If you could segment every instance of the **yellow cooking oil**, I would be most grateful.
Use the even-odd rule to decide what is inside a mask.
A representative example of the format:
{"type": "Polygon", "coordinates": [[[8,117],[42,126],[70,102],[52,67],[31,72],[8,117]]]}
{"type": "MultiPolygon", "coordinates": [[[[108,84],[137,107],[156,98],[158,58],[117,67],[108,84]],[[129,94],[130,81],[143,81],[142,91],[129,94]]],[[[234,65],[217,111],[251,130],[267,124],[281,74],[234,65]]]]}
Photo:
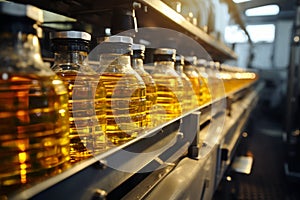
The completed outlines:
{"type": "Polygon", "coordinates": [[[183,94],[184,93],[183,89],[183,85],[182,81],[180,77],[176,72],[174,68],[176,50],[168,48],[157,48],[154,52],[154,68],[151,75],[154,80],[156,84],[157,90],[157,101],[158,111],[156,116],[158,121],[162,123],[174,119],[182,114],[183,94]]]}
{"type": "Polygon", "coordinates": [[[33,74],[22,74],[0,73],[0,123],[1,135],[0,140],[1,144],[0,149],[0,158],[2,163],[0,167],[0,172],[1,186],[4,191],[7,186],[22,184],[32,182],[43,175],[58,172],[60,166],[64,163],[69,160],[69,140],[68,136],[69,132],[68,113],[68,94],[61,80],[54,76],[41,76],[33,74]]]}
{"type": "Polygon", "coordinates": [[[183,84],[183,93],[182,106],[183,112],[187,112],[198,107],[198,103],[196,93],[194,92],[192,84],[190,80],[186,75],[183,70],[184,62],[184,56],[176,55],[175,69],[177,73],[180,77],[183,84]]]}
{"type": "Polygon", "coordinates": [[[149,73],[145,71],[143,63],[144,56],[145,46],[140,44],[133,44],[132,48],[133,50],[132,63],[132,67],[140,76],[144,82],[146,87],[146,110],[145,127],[148,128],[155,127],[156,123],[154,115],[156,111],[155,108],[157,97],[157,90],[156,85],[153,79],[149,73]]]}

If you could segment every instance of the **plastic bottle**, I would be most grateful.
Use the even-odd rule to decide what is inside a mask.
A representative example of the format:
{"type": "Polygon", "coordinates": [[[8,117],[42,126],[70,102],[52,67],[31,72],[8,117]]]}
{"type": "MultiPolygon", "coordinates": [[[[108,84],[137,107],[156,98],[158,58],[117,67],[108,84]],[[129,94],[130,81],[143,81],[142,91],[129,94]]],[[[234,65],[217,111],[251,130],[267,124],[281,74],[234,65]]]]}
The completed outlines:
{"type": "Polygon", "coordinates": [[[175,72],[174,66],[176,50],[167,48],[159,48],[154,51],[153,59],[154,57],[154,68],[151,75],[155,82],[157,87],[157,104],[159,107],[159,111],[156,116],[158,121],[162,123],[173,119],[181,115],[182,113],[183,86],[180,76],[175,72]]]}
{"type": "Polygon", "coordinates": [[[210,87],[209,80],[210,77],[209,76],[207,72],[207,61],[203,59],[199,59],[196,61],[196,65],[195,65],[201,79],[203,83],[203,101],[204,103],[208,103],[212,101],[211,93],[212,87],[210,87]]]}
{"type": "Polygon", "coordinates": [[[0,158],[1,162],[0,171],[0,194],[8,192],[11,187],[19,188],[19,186],[28,183],[32,183],[39,179],[57,173],[65,162],[69,160],[69,141],[68,104],[67,105],[68,96],[67,91],[62,82],[48,66],[42,61],[40,51],[39,41],[36,35],[36,31],[33,26],[42,14],[41,10],[35,7],[7,2],[0,2],[0,66],[0,128],[1,132],[0,143],[0,158]],[[27,10],[35,11],[30,13],[30,18],[27,14],[27,10]]]}
{"type": "Polygon", "coordinates": [[[197,107],[198,106],[197,97],[193,89],[193,88],[192,84],[190,80],[186,75],[183,70],[184,62],[184,56],[178,55],[176,55],[175,68],[175,69],[177,73],[181,78],[181,80],[183,84],[183,90],[184,90],[182,103],[183,111],[183,112],[187,112],[197,107]]]}
{"type": "Polygon", "coordinates": [[[203,84],[204,84],[195,66],[193,65],[194,61],[198,58],[194,57],[185,57],[184,72],[190,80],[192,84],[193,90],[196,95],[198,103],[198,106],[200,106],[204,104],[203,91],[203,84]]]}
{"type": "Polygon", "coordinates": [[[220,64],[219,62],[209,61],[207,64],[209,79],[210,83],[209,84],[212,89],[211,92],[211,96],[213,101],[219,99],[224,98],[226,95],[227,80],[231,78],[231,76],[227,75],[226,75],[221,71],[220,64]]]}
{"type": "Polygon", "coordinates": [[[104,85],[106,89],[106,106],[107,127],[106,132],[107,136],[112,143],[118,145],[126,142],[138,136],[145,127],[144,121],[146,113],[146,87],[142,79],[137,72],[132,69],[131,65],[132,45],[133,41],[131,37],[123,36],[112,36],[107,38],[99,45],[100,61],[99,67],[97,70],[104,85]]]}
{"type": "Polygon", "coordinates": [[[146,87],[146,117],[145,122],[146,122],[145,126],[148,128],[154,127],[156,123],[154,118],[155,108],[157,96],[157,90],[156,85],[153,79],[149,73],[144,70],[143,62],[144,56],[145,46],[140,44],[133,44],[132,49],[133,49],[132,64],[132,68],[140,75],[144,82],[146,87]]]}
{"type": "Polygon", "coordinates": [[[62,31],[58,32],[52,32],[50,36],[53,44],[54,58],[54,64],[51,69],[62,79],[68,91],[69,97],[68,104],[70,116],[69,120],[70,122],[70,153],[72,162],[79,161],[105,150],[106,146],[105,133],[106,122],[105,99],[106,95],[105,88],[96,72],[92,70],[88,63],[87,57],[89,48],[89,42],[92,36],[88,33],[79,31],[62,31]]]}

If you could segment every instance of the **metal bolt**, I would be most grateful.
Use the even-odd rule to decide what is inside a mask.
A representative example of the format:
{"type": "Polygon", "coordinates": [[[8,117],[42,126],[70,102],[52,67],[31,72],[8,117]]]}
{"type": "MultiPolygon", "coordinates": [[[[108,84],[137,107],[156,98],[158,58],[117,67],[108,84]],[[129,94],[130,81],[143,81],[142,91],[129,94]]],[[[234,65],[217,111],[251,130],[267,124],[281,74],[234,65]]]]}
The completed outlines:
{"type": "Polygon", "coordinates": [[[97,189],[94,193],[92,200],[105,200],[107,195],[107,192],[106,191],[101,189],[97,189]]]}
{"type": "Polygon", "coordinates": [[[181,139],[184,138],[184,134],[181,132],[177,132],[177,137],[181,139]]]}
{"type": "Polygon", "coordinates": [[[247,132],[243,132],[242,135],[244,138],[248,137],[248,133],[247,132]]]}

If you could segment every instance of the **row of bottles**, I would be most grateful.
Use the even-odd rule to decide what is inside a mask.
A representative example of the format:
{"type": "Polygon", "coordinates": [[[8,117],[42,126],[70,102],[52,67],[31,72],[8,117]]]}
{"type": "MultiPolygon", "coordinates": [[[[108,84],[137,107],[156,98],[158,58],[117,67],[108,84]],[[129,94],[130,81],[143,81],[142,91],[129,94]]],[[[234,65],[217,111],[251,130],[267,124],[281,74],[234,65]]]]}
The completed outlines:
{"type": "Polygon", "coordinates": [[[0,149],[0,157],[3,163],[0,168],[0,185],[1,193],[23,184],[32,182],[41,177],[58,173],[65,163],[73,163],[102,152],[116,145],[123,144],[150,129],[209,103],[215,99],[224,97],[224,93],[218,92],[219,84],[224,82],[226,92],[233,92],[229,88],[239,89],[257,78],[254,73],[241,71],[237,72],[233,69],[225,66],[221,69],[216,63],[204,62],[197,62],[197,58],[176,55],[176,49],[166,48],[156,48],[153,53],[153,65],[151,71],[145,71],[143,62],[144,58],[145,46],[140,44],[133,44],[133,38],[126,36],[112,36],[107,38],[99,45],[98,54],[99,60],[91,66],[89,60],[89,43],[92,37],[89,33],[78,31],[66,31],[54,32],[50,34],[54,56],[54,63],[50,68],[43,63],[40,52],[39,42],[33,27],[37,20],[38,13],[27,15],[26,11],[28,7],[18,4],[6,2],[0,2],[1,9],[0,32],[0,98],[0,118],[1,122],[0,149]],[[24,10],[24,14],[20,16],[16,8],[24,10]]]}
{"type": "Polygon", "coordinates": [[[25,6],[6,2],[0,2],[1,11],[0,16],[0,84],[0,127],[1,131],[0,138],[0,158],[2,163],[0,167],[0,197],[8,191],[12,189],[17,189],[21,184],[30,183],[44,176],[54,174],[58,172],[64,163],[70,159],[69,148],[69,123],[68,100],[68,92],[62,80],[47,66],[43,63],[40,52],[39,40],[35,33],[34,25],[38,19],[41,13],[29,6],[25,6]],[[30,16],[27,11],[31,9],[30,16]]]}
{"type": "Polygon", "coordinates": [[[220,78],[223,80],[225,92],[227,94],[234,92],[248,85],[254,81],[258,78],[256,74],[252,72],[248,72],[242,69],[223,64],[219,66],[220,70],[220,78]]]}

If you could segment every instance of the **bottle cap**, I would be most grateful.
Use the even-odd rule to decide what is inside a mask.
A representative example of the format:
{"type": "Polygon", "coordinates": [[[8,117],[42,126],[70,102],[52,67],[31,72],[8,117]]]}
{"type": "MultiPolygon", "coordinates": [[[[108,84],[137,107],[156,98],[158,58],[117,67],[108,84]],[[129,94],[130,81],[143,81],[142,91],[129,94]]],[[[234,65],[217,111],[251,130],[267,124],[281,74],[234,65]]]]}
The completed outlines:
{"type": "Polygon", "coordinates": [[[206,67],[208,65],[208,61],[204,59],[198,59],[197,62],[198,67],[199,66],[206,67]]]}
{"type": "Polygon", "coordinates": [[[221,65],[220,62],[214,62],[215,69],[220,70],[221,65]]]}
{"type": "Polygon", "coordinates": [[[180,63],[182,66],[184,63],[184,56],[180,55],[176,55],[176,59],[175,57],[177,63],[180,63]]]}
{"type": "Polygon", "coordinates": [[[136,50],[145,51],[145,46],[141,44],[133,44],[132,47],[133,50],[136,50]]]}
{"type": "Polygon", "coordinates": [[[186,55],[185,60],[187,63],[188,64],[192,65],[196,65],[197,59],[197,57],[195,56],[187,56],[186,55]]]}
{"type": "Polygon", "coordinates": [[[107,53],[111,53],[132,55],[132,51],[133,52],[131,47],[133,43],[133,41],[132,37],[127,36],[123,36],[115,35],[114,36],[106,37],[104,41],[100,43],[100,47],[102,48],[97,49],[100,51],[97,53],[102,54],[107,53]]]}
{"type": "Polygon", "coordinates": [[[133,58],[139,58],[144,59],[145,57],[145,53],[144,55],[145,51],[145,46],[141,44],[133,44],[132,46],[133,54],[133,58]]]}
{"type": "Polygon", "coordinates": [[[127,36],[123,36],[115,35],[113,36],[107,37],[104,41],[104,42],[117,43],[121,43],[128,44],[132,45],[133,44],[133,40],[132,37],[127,36]]]}
{"type": "Polygon", "coordinates": [[[50,39],[80,39],[90,41],[91,39],[91,35],[89,33],[81,31],[61,31],[57,32],[51,32],[50,35],[50,39]]]}
{"type": "Polygon", "coordinates": [[[176,49],[166,48],[157,48],[154,52],[155,55],[174,55],[174,57],[176,53],[176,49]]]}
{"type": "Polygon", "coordinates": [[[154,50],[153,57],[154,61],[171,61],[175,62],[176,50],[177,49],[165,48],[158,48],[154,50]]]}
{"type": "Polygon", "coordinates": [[[50,38],[52,41],[52,49],[54,52],[59,51],[59,52],[72,51],[81,51],[88,52],[89,50],[89,43],[91,39],[91,35],[89,33],[81,31],[60,31],[56,32],[51,32],[50,34],[50,38]]]}

